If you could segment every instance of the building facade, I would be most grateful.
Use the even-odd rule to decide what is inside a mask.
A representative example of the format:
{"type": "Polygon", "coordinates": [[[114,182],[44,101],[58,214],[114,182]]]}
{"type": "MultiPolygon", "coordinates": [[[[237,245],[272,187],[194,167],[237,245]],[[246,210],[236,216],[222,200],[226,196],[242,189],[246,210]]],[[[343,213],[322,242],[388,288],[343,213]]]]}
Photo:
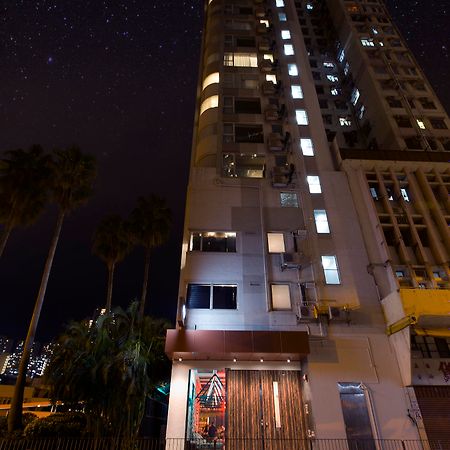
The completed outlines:
{"type": "Polygon", "coordinates": [[[205,20],[182,253],[177,328],[168,331],[166,351],[173,361],[167,437],[222,442],[234,448],[241,439],[255,439],[254,448],[282,439],[449,439],[450,386],[449,201],[450,169],[448,165],[450,145],[449,119],[389,16],[382,1],[313,0],[208,0],[205,4],[205,20]]]}

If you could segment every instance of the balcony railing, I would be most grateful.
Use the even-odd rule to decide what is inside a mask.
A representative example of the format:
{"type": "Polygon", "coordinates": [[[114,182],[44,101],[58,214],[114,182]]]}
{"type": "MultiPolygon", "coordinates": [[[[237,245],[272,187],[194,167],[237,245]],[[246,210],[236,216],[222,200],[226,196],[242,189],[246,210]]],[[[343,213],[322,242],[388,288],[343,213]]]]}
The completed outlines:
{"type": "Polygon", "coordinates": [[[272,439],[260,438],[254,439],[250,438],[218,440],[201,439],[197,440],[181,439],[158,439],[144,438],[133,440],[106,438],[53,438],[31,439],[10,439],[0,438],[0,450],[132,450],[240,450],[450,450],[450,440],[421,441],[417,440],[362,440],[334,439],[272,439]]]}

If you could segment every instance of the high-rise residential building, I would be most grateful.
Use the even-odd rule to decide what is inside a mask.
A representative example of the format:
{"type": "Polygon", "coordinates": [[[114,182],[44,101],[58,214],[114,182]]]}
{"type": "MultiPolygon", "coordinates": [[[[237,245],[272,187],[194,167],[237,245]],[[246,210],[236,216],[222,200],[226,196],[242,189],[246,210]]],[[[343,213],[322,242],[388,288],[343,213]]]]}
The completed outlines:
{"type": "Polygon", "coordinates": [[[276,439],[401,439],[450,439],[450,314],[449,255],[450,120],[390,17],[382,0],[209,0],[205,2],[205,16],[182,254],[177,328],[167,332],[166,351],[173,361],[167,437],[222,442],[229,448],[240,448],[239,439],[251,439],[244,448],[274,448],[276,439]]]}

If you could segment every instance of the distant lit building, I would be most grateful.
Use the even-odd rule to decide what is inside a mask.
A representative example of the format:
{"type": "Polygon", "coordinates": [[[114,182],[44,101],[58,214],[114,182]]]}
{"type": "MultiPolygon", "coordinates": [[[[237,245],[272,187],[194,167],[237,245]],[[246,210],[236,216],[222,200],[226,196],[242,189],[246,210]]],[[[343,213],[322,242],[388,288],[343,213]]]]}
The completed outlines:
{"type": "Polygon", "coordinates": [[[450,439],[448,416],[450,393],[450,237],[449,232],[450,120],[389,16],[382,0],[209,0],[205,2],[205,20],[182,253],[177,328],[167,332],[166,352],[173,360],[167,438],[205,439],[205,431],[213,423],[228,447],[233,449],[233,439],[259,438],[270,448],[270,439],[450,439]]]}
{"type": "MultiPolygon", "coordinates": [[[[41,347],[40,343],[35,343],[32,348],[27,372],[27,376],[31,378],[42,376],[49,362],[53,352],[54,344],[47,344],[41,347]]],[[[12,352],[5,359],[3,373],[6,375],[17,376],[23,349],[23,341],[20,341],[14,348],[12,352]]]]}
{"type": "Polygon", "coordinates": [[[0,336],[0,354],[5,353],[7,353],[11,351],[13,346],[13,340],[5,336],[0,336]]]}

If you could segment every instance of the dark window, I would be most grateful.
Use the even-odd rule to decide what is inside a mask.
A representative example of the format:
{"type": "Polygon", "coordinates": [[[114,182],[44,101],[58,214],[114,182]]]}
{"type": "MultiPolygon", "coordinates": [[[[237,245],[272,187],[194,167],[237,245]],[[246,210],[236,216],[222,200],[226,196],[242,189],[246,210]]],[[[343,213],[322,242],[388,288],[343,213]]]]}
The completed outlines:
{"type": "Polygon", "coordinates": [[[236,233],[216,232],[205,232],[203,233],[192,233],[192,240],[191,249],[192,251],[213,252],[236,252],[236,233]]]}
{"type": "Polygon", "coordinates": [[[310,59],[310,66],[313,68],[317,68],[318,64],[317,65],[317,60],[314,59],[310,59]]]}
{"type": "Polygon", "coordinates": [[[253,11],[251,7],[239,7],[239,14],[244,15],[249,15],[253,14],[253,11]]]}
{"type": "Polygon", "coordinates": [[[427,138],[428,143],[431,149],[433,150],[437,150],[438,148],[436,140],[432,138],[427,138]]]}
{"type": "Polygon", "coordinates": [[[422,147],[420,138],[413,136],[414,137],[409,137],[404,139],[405,141],[405,143],[408,149],[421,149],[422,147]]]}
{"type": "Polygon", "coordinates": [[[241,125],[235,124],[235,143],[264,143],[263,125],[241,125]]]}
{"type": "Polygon", "coordinates": [[[339,100],[337,100],[334,102],[337,109],[347,109],[347,103],[345,101],[339,100]]]}
{"type": "Polygon", "coordinates": [[[321,80],[321,76],[320,72],[318,72],[312,71],[313,79],[316,80],[321,80]]]}
{"type": "Polygon", "coordinates": [[[237,287],[235,286],[209,285],[189,284],[187,291],[187,298],[186,307],[189,309],[211,309],[211,292],[212,294],[212,309],[237,309],[237,287]]]}
{"type": "Polygon", "coordinates": [[[234,107],[235,105],[235,113],[250,114],[261,114],[261,107],[259,98],[249,99],[241,99],[236,97],[234,107]]]}
{"type": "Polygon", "coordinates": [[[387,101],[390,107],[395,108],[402,108],[403,106],[403,105],[400,99],[393,97],[387,97],[387,101]]]}
{"type": "Polygon", "coordinates": [[[332,119],[332,115],[328,114],[324,115],[322,115],[323,121],[326,124],[330,124],[330,126],[333,122],[332,119]]]}
{"type": "Polygon", "coordinates": [[[319,105],[321,109],[328,109],[328,101],[325,99],[319,99],[319,105]]]}
{"type": "Polygon", "coordinates": [[[210,291],[211,287],[208,285],[188,284],[186,308],[195,309],[210,309],[210,291]]]}
{"type": "Polygon", "coordinates": [[[430,120],[431,126],[435,129],[446,129],[448,128],[444,120],[442,119],[432,118],[428,119],[430,120]]]}
{"type": "Polygon", "coordinates": [[[315,87],[317,95],[318,94],[324,94],[324,87],[320,85],[318,86],[316,85],[315,87]]]}
{"type": "Polygon", "coordinates": [[[254,37],[239,36],[237,37],[236,38],[236,46],[239,47],[250,47],[255,48],[256,46],[256,42],[254,37]]]}
{"type": "Polygon", "coordinates": [[[213,309],[237,309],[237,303],[236,299],[237,295],[237,286],[213,286],[213,309]]]}
{"type": "Polygon", "coordinates": [[[433,101],[427,98],[419,98],[419,101],[424,109],[431,109],[435,110],[436,108],[436,106],[433,101]]]}
{"type": "Polygon", "coordinates": [[[405,116],[395,116],[395,120],[398,126],[402,128],[412,128],[412,126],[411,122],[409,118],[405,116]]]}
{"type": "Polygon", "coordinates": [[[440,357],[443,358],[450,358],[450,349],[446,339],[444,338],[435,338],[435,343],[440,357]]]}

